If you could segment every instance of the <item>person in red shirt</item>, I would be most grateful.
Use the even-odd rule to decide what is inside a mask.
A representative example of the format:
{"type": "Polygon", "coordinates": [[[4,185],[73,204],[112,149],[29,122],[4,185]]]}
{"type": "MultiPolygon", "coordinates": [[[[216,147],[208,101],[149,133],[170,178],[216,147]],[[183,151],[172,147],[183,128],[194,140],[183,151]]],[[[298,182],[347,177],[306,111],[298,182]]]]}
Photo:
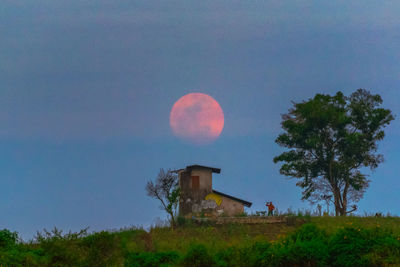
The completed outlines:
{"type": "Polygon", "coordinates": [[[268,216],[273,216],[273,212],[275,208],[273,204],[271,203],[273,202],[267,202],[266,205],[268,208],[268,216]]]}

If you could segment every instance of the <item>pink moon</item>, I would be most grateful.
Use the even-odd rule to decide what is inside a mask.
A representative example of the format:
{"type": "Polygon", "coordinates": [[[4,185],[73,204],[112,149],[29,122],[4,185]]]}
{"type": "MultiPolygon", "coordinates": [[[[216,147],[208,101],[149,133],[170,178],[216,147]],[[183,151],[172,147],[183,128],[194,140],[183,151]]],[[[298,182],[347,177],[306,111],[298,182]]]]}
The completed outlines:
{"type": "Polygon", "coordinates": [[[170,125],[174,135],[186,141],[199,145],[212,143],[214,141],[218,138],[222,131],[224,126],[224,116],[222,108],[216,100],[207,94],[199,93],[192,93],[185,95],[175,102],[170,113],[170,125]]]}

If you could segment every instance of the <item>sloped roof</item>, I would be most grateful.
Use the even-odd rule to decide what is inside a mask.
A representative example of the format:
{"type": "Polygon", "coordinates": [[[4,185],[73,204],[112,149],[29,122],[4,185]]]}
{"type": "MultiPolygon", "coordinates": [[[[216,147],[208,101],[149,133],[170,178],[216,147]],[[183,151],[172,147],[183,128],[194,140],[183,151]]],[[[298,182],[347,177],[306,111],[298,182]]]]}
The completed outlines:
{"type": "Polygon", "coordinates": [[[212,171],[214,173],[220,173],[222,169],[218,168],[211,167],[199,165],[189,165],[191,166],[187,166],[186,169],[192,171],[190,170],[197,169],[208,169],[212,171]]]}
{"type": "Polygon", "coordinates": [[[252,203],[235,197],[225,194],[215,190],[212,190],[213,192],[214,193],[221,196],[229,198],[233,200],[241,203],[245,206],[247,207],[251,207],[252,203]]]}

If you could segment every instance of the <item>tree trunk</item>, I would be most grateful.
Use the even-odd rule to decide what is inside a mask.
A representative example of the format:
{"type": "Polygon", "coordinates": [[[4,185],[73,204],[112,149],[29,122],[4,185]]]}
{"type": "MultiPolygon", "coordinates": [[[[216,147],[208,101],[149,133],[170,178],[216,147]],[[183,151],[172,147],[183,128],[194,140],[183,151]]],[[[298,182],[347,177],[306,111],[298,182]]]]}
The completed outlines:
{"type": "Polygon", "coordinates": [[[347,200],[344,199],[340,209],[340,216],[346,216],[347,214],[347,200]]]}
{"type": "Polygon", "coordinates": [[[333,190],[334,199],[335,211],[335,216],[345,216],[346,214],[345,209],[344,209],[341,197],[340,190],[338,187],[335,187],[333,190]]]}
{"type": "Polygon", "coordinates": [[[350,186],[348,181],[346,181],[345,187],[343,191],[342,198],[343,199],[342,204],[342,212],[341,216],[346,216],[347,214],[347,195],[349,187],[350,186]]]}
{"type": "Polygon", "coordinates": [[[346,208],[345,207],[341,207],[340,212],[340,216],[346,216],[347,215],[346,210],[346,208]]]}
{"type": "Polygon", "coordinates": [[[174,229],[175,227],[175,218],[173,214],[173,213],[174,212],[170,213],[170,218],[171,216],[170,220],[171,228],[174,229]]]}

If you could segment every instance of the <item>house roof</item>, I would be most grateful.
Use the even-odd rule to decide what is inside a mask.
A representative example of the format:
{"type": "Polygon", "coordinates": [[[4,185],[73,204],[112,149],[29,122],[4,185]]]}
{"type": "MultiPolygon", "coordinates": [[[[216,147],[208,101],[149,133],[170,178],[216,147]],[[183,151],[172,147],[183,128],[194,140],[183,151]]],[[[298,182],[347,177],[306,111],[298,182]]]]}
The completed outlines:
{"type": "Polygon", "coordinates": [[[241,203],[245,206],[247,207],[251,207],[252,203],[235,197],[225,194],[215,190],[212,190],[213,192],[214,193],[221,196],[232,199],[233,200],[241,203]]]}
{"type": "Polygon", "coordinates": [[[210,167],[199,165],[189,165],[191,166],[187,166],[186,169],[192,171],[190,170],[197,169],[208,169],[212,171],[214,173],[220,173],[221,171],[221,169],[219,168],[210,167]]]}

